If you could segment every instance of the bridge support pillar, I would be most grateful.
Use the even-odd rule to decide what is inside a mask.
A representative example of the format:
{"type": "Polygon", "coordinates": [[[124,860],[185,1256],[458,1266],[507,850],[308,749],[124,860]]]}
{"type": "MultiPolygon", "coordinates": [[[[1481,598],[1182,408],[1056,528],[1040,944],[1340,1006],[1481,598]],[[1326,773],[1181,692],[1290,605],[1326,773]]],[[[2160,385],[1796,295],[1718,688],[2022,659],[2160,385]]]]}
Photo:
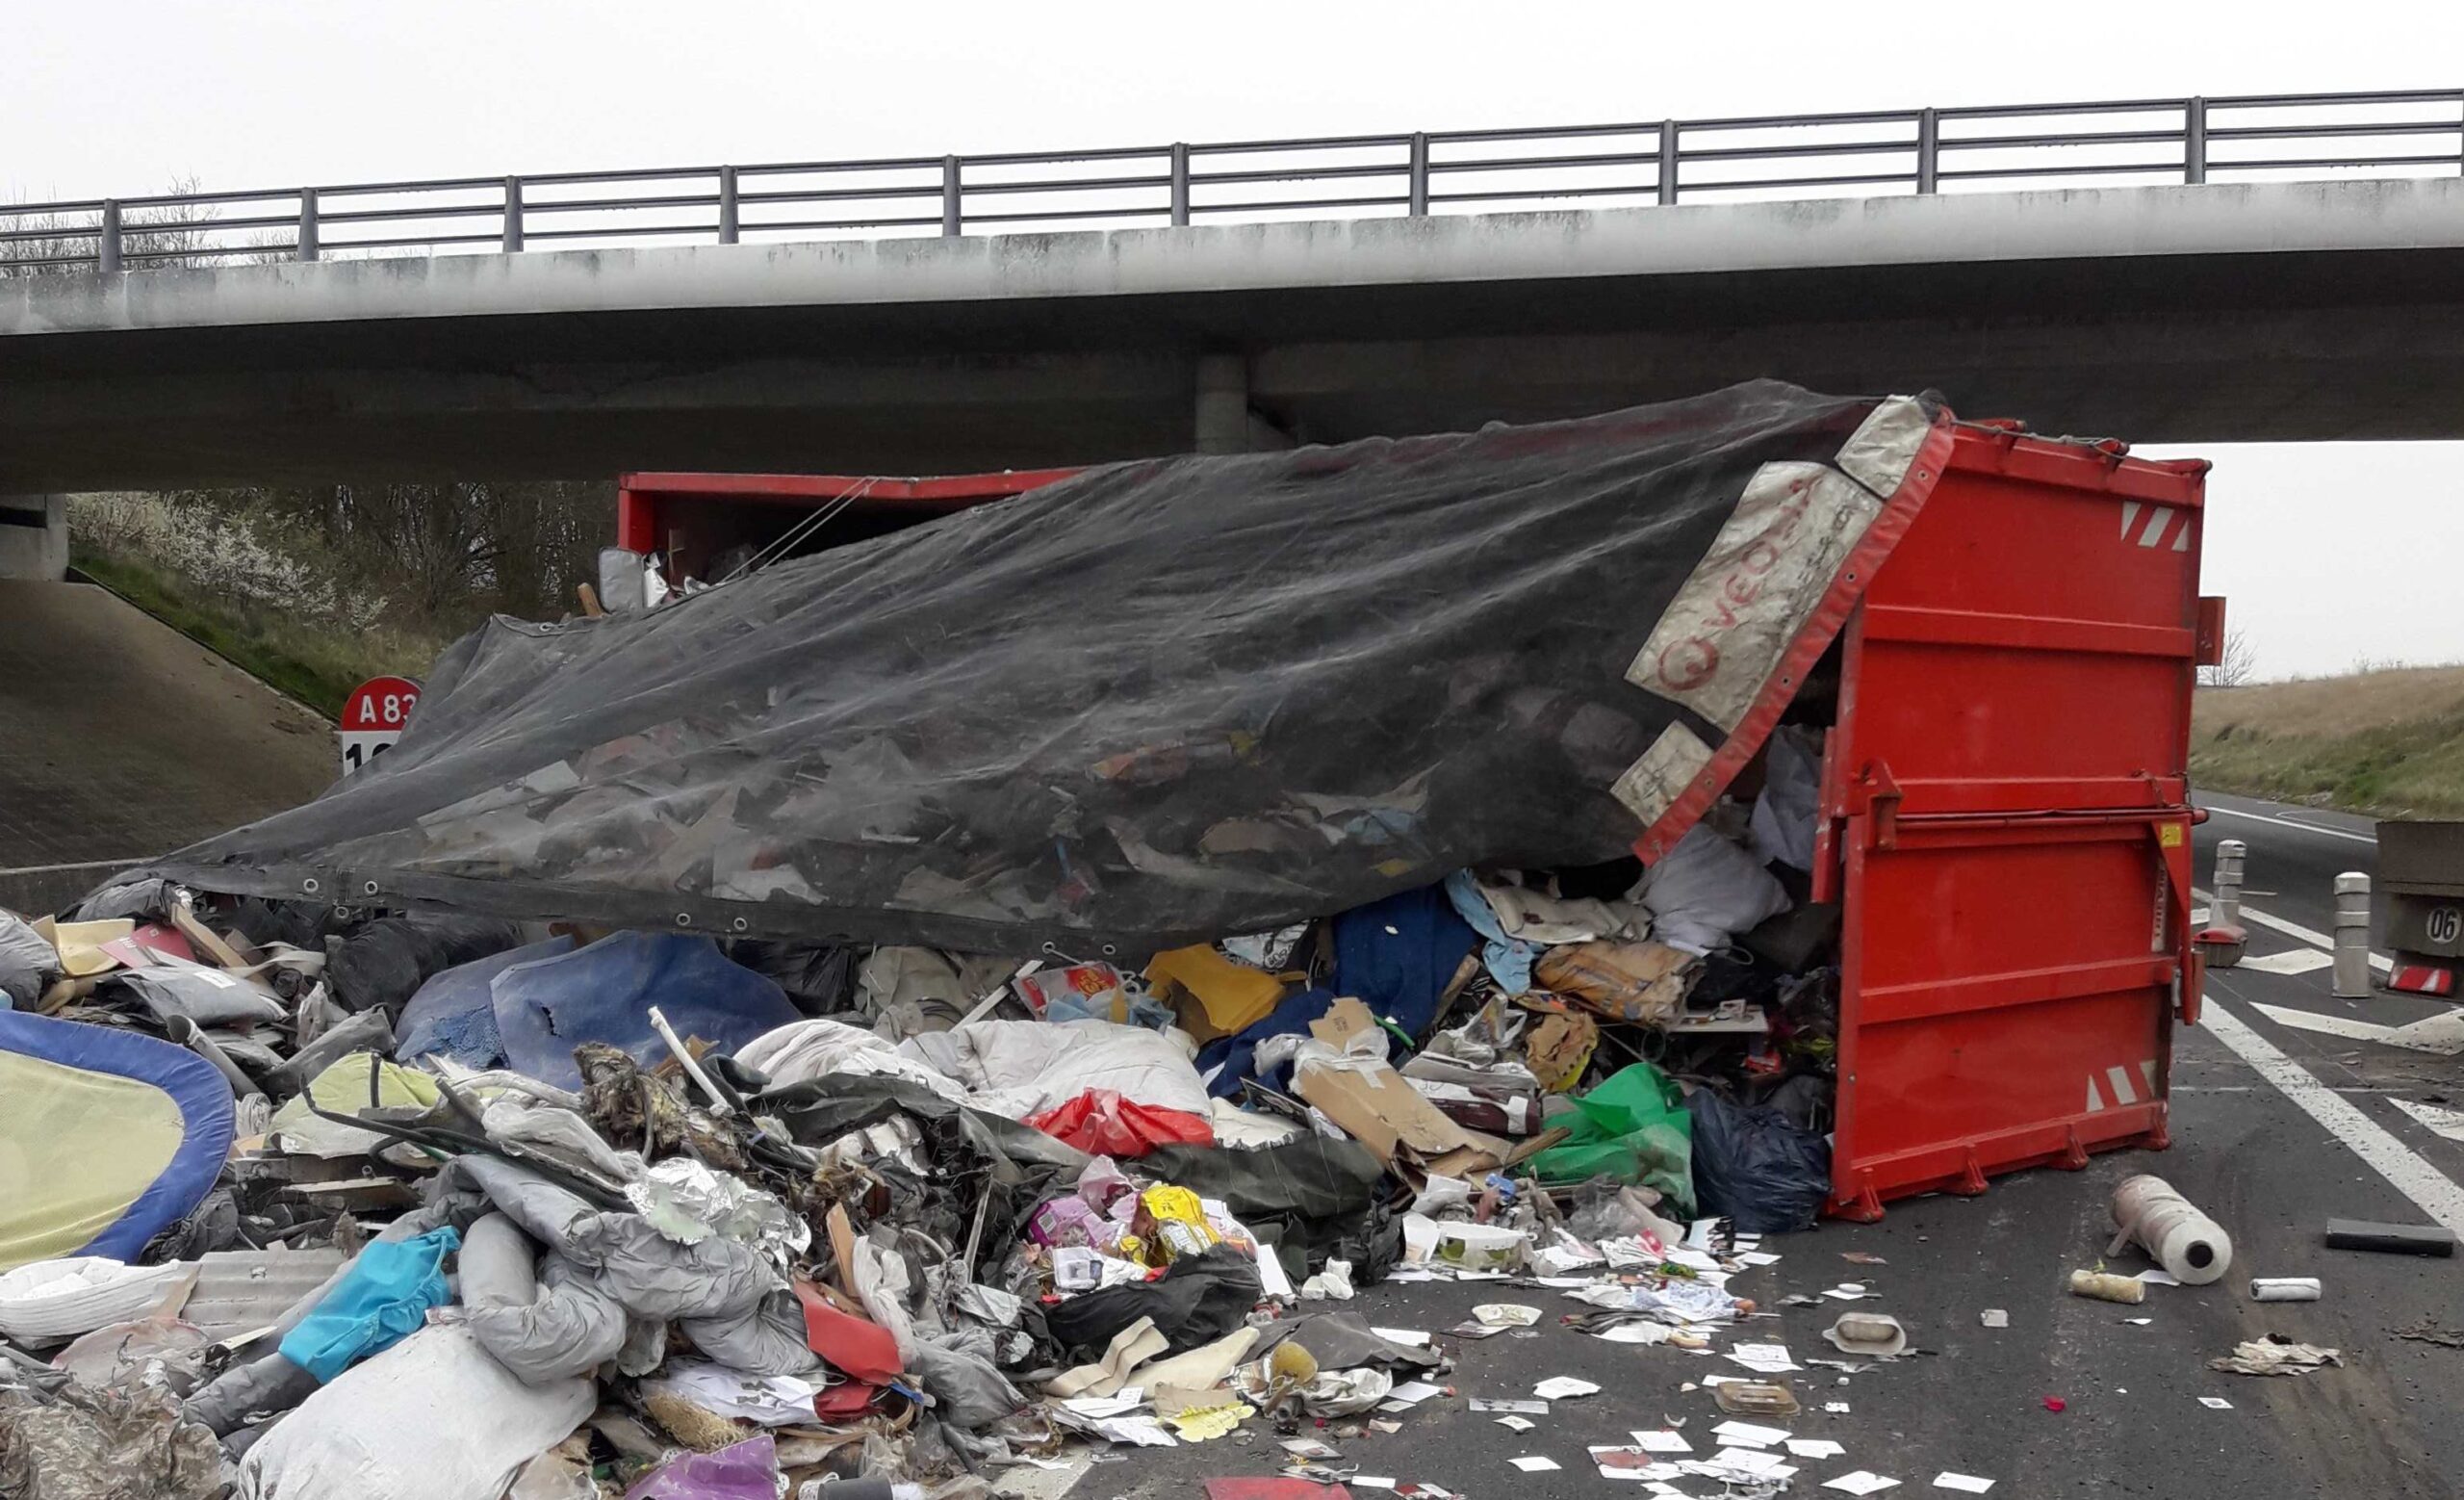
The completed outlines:
{"type": "Polygon", "coordinates": [[[1241,354],[1210,353],[1198,357],[1195,378],[1194,451],[1209,454],[1278,451],[1295,446],[1293,437],[1254,411],[1249,401],[1249,372],[1246,358],[1241,354]]]}
{"type": "Polygon", "coordinates": [[[64,494],[37,494],[33,495],[0,495],[0,580],[59,582],[64,579],[68,563],[68,543],[64,494]]]}

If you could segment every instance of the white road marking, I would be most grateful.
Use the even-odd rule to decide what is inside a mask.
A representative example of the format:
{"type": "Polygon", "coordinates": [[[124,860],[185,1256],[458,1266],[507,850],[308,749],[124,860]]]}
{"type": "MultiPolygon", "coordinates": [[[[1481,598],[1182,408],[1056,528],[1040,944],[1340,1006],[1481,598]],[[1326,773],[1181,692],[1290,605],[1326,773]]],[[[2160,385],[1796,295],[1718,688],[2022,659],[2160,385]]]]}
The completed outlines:
{"type": "MultiPolygon", "coordinates": [[[[2334,944],[2331,936],[2274,916],[2245,904],[2241,909],[2241,916],[2246,920],[2280,933],[2332,953],[2334,944]]],[[[2392,959],[2373,952],[2370,960],[2372,968],[2381,972],[2393,971],[2392,959]]],[[[2207,892],[2194,890],[2194,894],[2202,899],[2213,899],[2207,892]]]]}
{"type": "Polygon", "coordinates": [[[2402,1026],[2392,1026],[2349,1018],[2251,1001],[2253,1008],[2273,1022],[2291,1028],[2450,1056],[2464,1052],[2464,1019],[2452,1014],[2437,1016],[2402,1026]]]}
{"type": "Polygon", "coordinates": [[[2262,957],[2243,959],[2235,968],[2290,976],[2310,972],[2332,967],[2334,961],[2330,954],[2314,947],[2303,946],[2262,957]]]}
{"type": "Polygon", "coordinates": [[[2374,837],[2266,815],[2255,814],[2220,807],[2210,806],[2205,810],[2213,815],[2220,815],[2269,823],[2333,838],[2374,845],[2378,842],[2374,837]]]}
{"type": "Polygon", "coordinates": [[[2464,1142],[2464,1111],[2394,1097],[2389,1101],[2436,1134],[2451,1141],[2464,1142]]]}
{"type": "Polygon", "coordinates": [[[2212,997],[2206,1004],[2200,1024],[2380,1175],[2436,1223],[2455,1233],[2464,1234],[2464,1190],[2340,1094],[2328,1087],[2212,997]]]}

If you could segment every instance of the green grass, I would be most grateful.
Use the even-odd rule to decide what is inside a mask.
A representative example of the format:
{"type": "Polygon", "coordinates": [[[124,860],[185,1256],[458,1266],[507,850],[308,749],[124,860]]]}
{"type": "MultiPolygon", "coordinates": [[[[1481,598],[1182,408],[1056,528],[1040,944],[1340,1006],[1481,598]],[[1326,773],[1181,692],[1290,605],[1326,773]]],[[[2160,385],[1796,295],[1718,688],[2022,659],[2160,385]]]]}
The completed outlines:
{"type": "MultiPolygon", "coordinates": [[[[2279,800],[2327,805],[2382,815],[2464,818],[2464,706],[2448,693],[2431,691],[2392,721],[2356,711],[2340,727],[2313,704],[2302,705],[2299,731],[2290,729],[2291,714],[2271,713],[2264,702],[2202,701],[2191,756],[2193,782],[2200,787],[2279,800]]],[[[2229,690],[2252,698],[2271,691],[2262,687],[2229,690]]],[[[2330,685],[2288,685],[2313,688],[2330,685]]]]}
{"type": "Polygon", "coordinates": [[[350,690],[369,677],[390,673],[418,676],[425,671],[445,642],[387,629],[357,633],[305,625],[258,608],[240,608],[199,596],[177,578],[131,557],[112,557],[79,547],[71,559],[80,572],[259,679],[332,718],[350,690]]]}

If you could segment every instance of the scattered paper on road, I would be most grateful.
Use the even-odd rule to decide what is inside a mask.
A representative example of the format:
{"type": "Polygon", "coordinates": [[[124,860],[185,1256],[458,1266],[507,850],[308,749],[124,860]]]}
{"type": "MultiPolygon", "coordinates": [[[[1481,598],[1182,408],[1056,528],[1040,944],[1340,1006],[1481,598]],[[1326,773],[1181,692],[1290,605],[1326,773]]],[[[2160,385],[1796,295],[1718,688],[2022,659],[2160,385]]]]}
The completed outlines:
{"type": "Polygon", "coordinates": [[[1509,1461],[1515,1468],[1524,1472],[1543,1472],[1559,1470],[1560,1466],[1551,1459],[1539,1456],[1516,1457],[1509,1461]]]}
{"type": "Polygon", "coordinates": [[[1824,1405],[1824,1411],[1829,1414],[1849,1414],[1851,1410],[1850,1403],[1842,1402],[1829,1402],[1824,1405]]]}
{"type": "Polygon", "coordinates": [[[1359,1475],[1346,1482],[1348,1487],[1378,1489],[1390,1491],[1398,1487],[1398,1480],[1392,1477],[1359,1475]]]}
{"type": "Polygon", "coordinates": [[[1739,1344],[1730,1350],[1726,1357],[1732,1361],[1758,1374],[1772,1374],[1795,1371],[1803,1368],[1792,1360],[1785,1346],[1777,1344],[1739,1344]]]}
{"type": "Polygon", "coordinates": [[[1899,1481],[1867,1471],[1860,1470],[1826,1481],[1822,1487],[1838,1489],[1853,1495],[1867,1495],[1899,1486],[1899,1481]]]}
{"type": "Polygon", "coordinates": [[[1788,1430],[1732,1420],[1721,1424],[1711,1430],[1714,1435],[1730,1443],[1757,1448],[1765,1448],[1786,1441],[1791,1435],[1788,1430]]]}
{"type": "Polygon", "coordinates": [[[1934,1487],[1979,1494],[1989,1491],[1994,1486],[1994,1480],[1946,1471],[1937,1475],[1933,1482],[1934,1487]]]}
{"type": "Polygon", "coordinates": [[[1789,1438],[1785,1443],[1788,1452],[1795,1457],[1806,1459],[1819,1459],[1838,1456],[1844,1453],[1842,1445],[1831,1439],[1789,1438]]]}
{"type": "Polygon", "coordinates": [[[1585,1397],[1599,1393],[1601,1386],[1576,1378],[1559,1376],[1541,1382],[1534,1388],[1534,1397],[1551,1401],[1585,1397]]]}
{"type": "Polygon", "coordinates": [[[2009,1315],[2006,1309],[1998,1308],[1989,1308],[1983,1310],[1980,1315],[1981,1326],[1988,1329],[2006,1329],[2009,1325],[2009,1315]]]}
{"type": "Polygon", "coordinates": [[[1536,1424],[1524,1417],[1513,1415],[1496,1417],[1496,1424],[1518,1433],[1532,1431],[1536,1424]]]}
{"type": "Polygon", "coordinates": [[[1487,1398],[1474,1397],[1469,1400],[1469,1409],[1476,1413],[1513,1413],[1527,1415],[1549,1415],[1549,1407],[1546,1401],[1518,1398],[1487,1398]]]}
{"type": "Polygon", "coordinates": [[[1370,1330],[1373,1334],[1390,1342],[1407,1347],[1425,1348],[1431,1344],[1431,1334],[1424,1331],[1373,1327],[1370,1330]]]}
{"type": "Polygon", "coordinates": [[[1757,1251],[1740,1254],[1737,1258],[1742,1263],[1749,1266],[1758,1267],[1767,1266],[1779,1262],[1782,1257],[1776,1254],[1757,1251]]]}
{"type": "Polygon", "coordinates": [[[1389,1401],[1410,1405],[1415,1405],[1429,1398],[1444,1393],[1444,1387],[1425,1382],[1410,1382],[1393,1387],[1389,1394],[1389,1401]]]}
{"type": "Polygon", "coordinates": [[[2201,1405],[2211,1409],[2224,1410],[2233,1409],[2233,1404],[2225,1398],[2211,1396],[2201,1396],[2197,1398],[2201,1405]]]}
{"type": "Polygon", "coordinates": [[[1662,1481],[1676,1477],[1684,1472],[1675,1464],[1655,1460],[1641,1448],[1633,1446],[1593,1446],[1586,1450],[1603,1478],[1620,1480],[1662,1481]]]}
{"type": "Polygon", "coordinates": [[[1691,1453],[1691,1446],[1681,1434],[1671,1430],[1653,1431],[1637,1430],[1631,1434],[1641,1451],[1657,1454],[1668,1453],[1691,1453]]]}

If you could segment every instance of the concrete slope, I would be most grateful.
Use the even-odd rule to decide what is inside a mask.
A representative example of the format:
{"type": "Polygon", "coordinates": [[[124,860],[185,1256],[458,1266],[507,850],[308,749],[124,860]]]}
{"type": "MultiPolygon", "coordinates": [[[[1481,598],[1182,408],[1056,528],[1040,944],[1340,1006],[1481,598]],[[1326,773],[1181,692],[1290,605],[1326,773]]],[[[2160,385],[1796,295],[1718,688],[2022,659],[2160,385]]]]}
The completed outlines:
{"type": "Polygon", "coordinates": [[[332,725],[99,586],[0,581],[0,905],[38,913],[74,898],[121,864],[148,858],[316,796],[339,774],[332,725]]]}

